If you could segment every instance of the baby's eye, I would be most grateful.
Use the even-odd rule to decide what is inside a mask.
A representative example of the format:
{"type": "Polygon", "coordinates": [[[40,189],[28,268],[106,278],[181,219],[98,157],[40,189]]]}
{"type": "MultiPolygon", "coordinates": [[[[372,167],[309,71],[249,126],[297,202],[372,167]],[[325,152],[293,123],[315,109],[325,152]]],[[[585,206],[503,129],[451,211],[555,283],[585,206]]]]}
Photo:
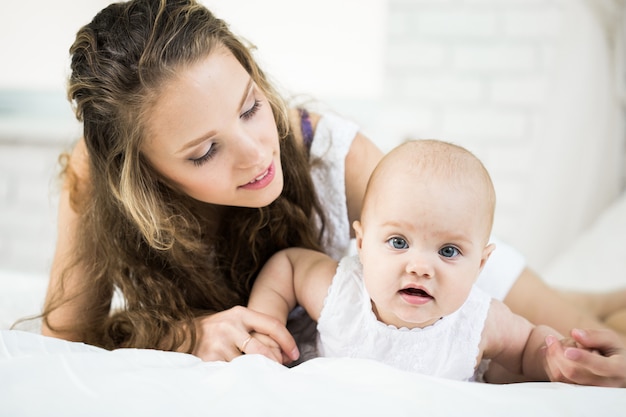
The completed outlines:
{"type": "Polygon", "coordinates": [[[392,237],[387,241],[390,246],[395,249],[407,249],[408,245],[405,239],[398,237],[392,237]]]}
{"type": "Polygon", "coordinates": [[[439,250],[439,254],[444,257],[449,258],[451,258],[459,255],[461,253],[460,252],[456,247],[452,246],[445,246],[439,250]]]}

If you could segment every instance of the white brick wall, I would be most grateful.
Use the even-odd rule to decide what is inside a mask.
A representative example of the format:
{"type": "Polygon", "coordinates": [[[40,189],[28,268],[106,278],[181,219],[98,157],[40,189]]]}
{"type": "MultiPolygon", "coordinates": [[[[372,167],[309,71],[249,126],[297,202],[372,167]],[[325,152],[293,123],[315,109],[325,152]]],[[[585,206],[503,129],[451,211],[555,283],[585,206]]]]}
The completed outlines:
{"type": "Polygon", "coordinates": [[[349,100],[337,104],[343,113],[353,117],[363,125],[363,130],[385,151],[407,138],[434,137],[459,143],[474,151],[489,168],[497,188],[498,202],[495,232],[528,255],[531,266],[540,267],[553,253],[536,248],[537,239],[523,239],[521,228],[534,224],[525,213],[534,194],[531,181],[543,120],[543,112],[558,55],[566,15],[565,2],[554,0],[389,0],[388,37],[384,96],[378,101],[374,100],[357,105],[349,100]]]}
{"type": "Polygon", "coordinates": [[[55,234],[55,218],[57,202],[57,185],[55,181],[56,162],[60,146],[6,145],[0,144],[0,269],[18,270],[37,273],[47,271],[52,256],[55,234]]]}
{"type": "Polygon", "coordinates": [[[56,233],[56,210],[58,198],[58,157],[63,150],[67,150],[80,131],[80,127],[74,118],[63,91],[32,91],[26,94],[8,90],[0,90],[0,270],[13,270],[46,275],[52,258],[56,233]]]}
{"type": "Polygon", "coordinates": [[[459,142],[476,152],[490,168],[500,191],[499,207],[503,221],[516,215],[515,211],[522,199],[523,187],[520,183],[528,166],[521,162],[531,144],[534,122],[538,108],[545,95],[545,73],[549,68],[545,51],[552,48],[561,18],[557,1],[462,1],[390,0],[389,5],[387,63],[385,97],[371,105],[378,117],[361,117],[358,111],[351,110],[351,103],[341,103],[341,109],[364,123],[364,129],[385,151],[407,137],[435,137],[459,142]]]}
{"type": "MultiPolygon", "coordinates": [[[[533,167],[533,149],[541,105],[546,98],[546,76],[550,71],[562,18],[561,1],[552,0],[388,0],[386,45],[383,94],[376,98],[347,97],[326,100],[330,106],[360,123],[363,130],[385,151],[406,138],[433,137],[454,141],[468,147],[480,157],[491,171],[498,193],[497,233],[514,244],[528,195],[528,173],[533,167]]],[[[66,104],[58,104],[64,111],[61,126],[51,127],[51,119],[35,115],[35,122],[26,122],[25,133],[15,133],[18,127],[7,128],[0,123],[0,268],[46,273],[54,248],[56,193],[53,180],[57,154],[76,134],[64,118],[70,115],[66,104]]]]}

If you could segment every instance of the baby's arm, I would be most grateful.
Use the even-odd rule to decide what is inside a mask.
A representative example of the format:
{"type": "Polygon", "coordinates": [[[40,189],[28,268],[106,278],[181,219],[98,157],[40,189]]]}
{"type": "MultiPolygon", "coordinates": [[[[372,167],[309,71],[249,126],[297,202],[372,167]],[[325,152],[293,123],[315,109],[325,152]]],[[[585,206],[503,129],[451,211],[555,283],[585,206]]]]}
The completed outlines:
{"type": "Polygon", "coordinates": [[[270,315],[285,325],[289,312],[296,306],[296,299],[293,281],[293,275],[294,269],[288,254],[288,249],[277,253],[269,259],[260,272],[256,279],[249,298],[248,307],[253,310],[270,315]]]}
{"type": "Polygon", "coordinates": [[[323,253],[301,248],[290,248],[279,252],[272,257],[262,269],[255,282],[249,299],[248,308],[273,316],[285,324],[289,313],[298,304],[303,306],[312,319],[317,320],[322,309],[324,300],[337,268],[337,262],[323,253]]]}
{"type": "MultiPolygon", "coordinates": [[[[551,381],[600,386],[625,387],[623,375],[626,375],[626,347],[620,345],[618,335],[608,330],[572,330],[572,338],[564,338],[555,330],[547,326],[534,326],[524,318],[514,314],[503,304],[493,299],[481,341],[481,349],[484,358],[491,358],[494,362],[507,370],[510,374],[500,372],[495,374],[499,382],[542,381],[551,381]],[[588,332],[596,332],[591,339],[596,338],[603,341],[592,346],[586,338],[588,332]]],[[[489,377],[494,375],[490,369],[486,375],[486,380],[491,382],[495,380],[489,377]]]]}
{"type": "MultiPolygon", "coordinates": [[[[498,300],[492,300],[491,305],[482,335],[481,350],[485,359],[489,359],[506,369],[509,373],[523,376],[523,380],[534,381],[547,381],[551,379],[545,359],[545,338],[550,335],[555,336],[557,340],[563,339],[561,335],[555,330],[547,326],[535,326],[524,318],[511,312],[509,308],[498,300]]],[[[486,377],[489,381],[489,372],[486,377]]]]}
{"type": "MultiPolygon", "coordinates": [[[[298,304],[303,306],[313,320],[318,319],[326,296],[336,270],[337,262],[323,253],[300,248],[290,248],[277,253],[269,259],[257,277],[248,302],[248,307],[253,310],[270,315],[278,320],[283,326],[286,322],[289,313],[298,304]]],[[[268,346],[274,348],[278,347],[267,335],[258,335],[257,339],[268,346]]]]}

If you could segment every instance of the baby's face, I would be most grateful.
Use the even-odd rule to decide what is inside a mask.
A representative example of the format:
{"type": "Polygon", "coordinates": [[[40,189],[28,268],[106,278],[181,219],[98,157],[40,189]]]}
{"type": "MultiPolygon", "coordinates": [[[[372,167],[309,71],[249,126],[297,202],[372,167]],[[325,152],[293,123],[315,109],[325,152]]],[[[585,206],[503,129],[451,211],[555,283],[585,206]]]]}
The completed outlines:
{"type": "Polygon", "coordinates": [[[412,181],[407,176],[399,175],[397,179],[388,181],[374,193],[369,194],[370,201],[361,223],[356,225],[360,259],[363,265],[365,284],[372,301],[374,311],[382,322],[399,327],[415,328],[428,326],[459,309],[466,299],[493,246],[486,246],[491,221],[484,201],[467,188],[452,187],[445,181],[412,181]]]}

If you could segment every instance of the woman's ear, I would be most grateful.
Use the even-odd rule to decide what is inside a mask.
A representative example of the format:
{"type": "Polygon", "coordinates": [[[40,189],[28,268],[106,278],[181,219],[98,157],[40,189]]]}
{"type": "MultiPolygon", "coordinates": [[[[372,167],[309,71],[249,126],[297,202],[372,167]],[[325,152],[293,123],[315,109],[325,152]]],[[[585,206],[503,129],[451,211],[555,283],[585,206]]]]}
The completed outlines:
{"type": "Polygon", "coordinates": [[[362,246],[363,235],[362,226],[361,222],[359,220],[355,220],[353,223],[353,227],[355,232],[355,236],[356,246],[357,250],[360,250],[362,246]]]}

